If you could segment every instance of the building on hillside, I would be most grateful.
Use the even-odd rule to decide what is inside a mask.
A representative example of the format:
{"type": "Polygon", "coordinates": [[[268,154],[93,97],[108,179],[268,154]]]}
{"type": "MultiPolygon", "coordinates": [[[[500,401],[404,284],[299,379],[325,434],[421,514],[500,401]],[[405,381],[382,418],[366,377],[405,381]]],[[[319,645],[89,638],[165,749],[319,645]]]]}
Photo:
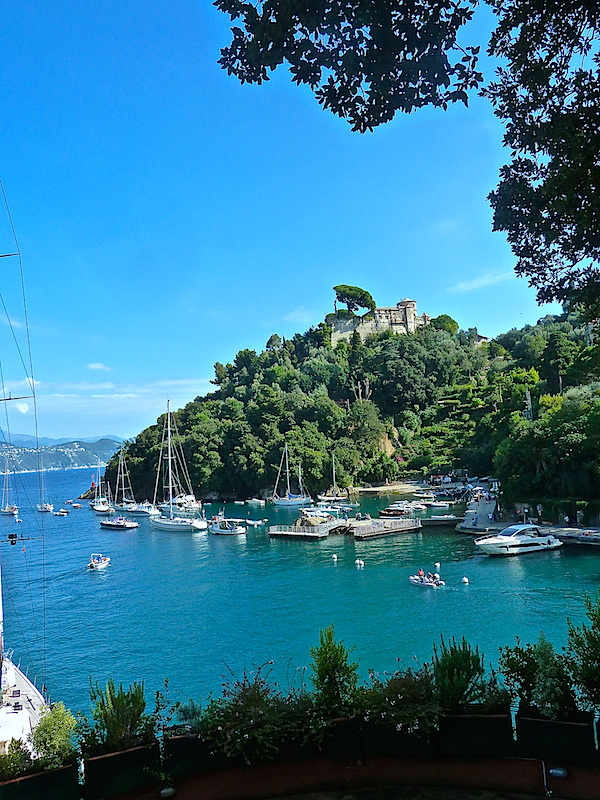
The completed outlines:
{"type": "Polygon", "coordinates": [[[333,315],[328,315],[326,322],[332,327],[332,344],[334,348],[341,339],[350,340],[354,331],[358,331],[363,340],[370,335],[375,335],[385,331],[390,331],[396,334],[414,333],[419,327],[429,324],[431,318],[426,314],[418,315],[416,301],[409,299],[403,299],[394,306],[378,308],[362,317],[339,318],[333,315]]]}

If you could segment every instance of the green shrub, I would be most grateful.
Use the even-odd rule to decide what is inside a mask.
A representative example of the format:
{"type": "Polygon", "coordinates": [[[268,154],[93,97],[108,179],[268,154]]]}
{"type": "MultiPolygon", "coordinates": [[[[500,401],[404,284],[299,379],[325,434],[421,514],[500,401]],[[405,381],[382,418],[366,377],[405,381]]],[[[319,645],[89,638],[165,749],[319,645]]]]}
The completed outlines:
{"type": "Polygon", "coordinates": [[[600,710],[600,592],[593,603],[589,597],[585,597],[586,613],[590,625],[583,624],[576,628],[568,618],[568,644],[566,652],[566,659],[575,684],[587,704],[595,710],[600,710]]]}
{"type": "Polygon", "coordinates": [[[517,646],[501,648],[500,669],[512,694],[519,699],[521,706],[531,706],[537,708],[541,714],[552,719],[565,718],[577,710],[576,697],[572,678],[569,672],[567,658],[555,652],[554,647],[542,633],[535,645],[527,644],[523,647],[517,638],[517,646]]]}
{"type": "Polygon", "coordinates": [[[462,707],[469,703],[477,702],[482,697],[484,685],[484,663],[477,647],[473,650],[464,635],[459,645],[453,636],[450,643],[446,644],[442,635],[439,649],[434,643],[433,672],[437,699],[442,711],[447,712],[457,712],[462,707]]]}
{"type": "Polygon", "coordinates": [[[83,714],[78,721],[78,734],[84,754],[93,754],[99,752],[117,751],[144,744],[150,743],[154,740],[156,728],[156,715],[145,714],[146,704],[144,693],[144,684],[135,682],[126,690],[121,683],[116,689],[114,679],[110,678],[107,682],[106,689],[102,690],[97,682],[94,686],[90,679],[90,697],[92,704],[92,723],[83,714]]]}
{"type": "Polygon", "coordinates": [[[419,669],[405,668],[394,673],[386,680],[381,680],[371,672],[370,677],[371,683],[361,691],[359,705],[366,720],[372,720],[395,726],[397,730],[409,733],[417,732],[426,734],[437,725],[437,719],[440,711],[437,699],[433,674],[430,665],[425,664],[419,669]]]}
{"type": "Polygon", "coordinates": [[[7,753],[0,754],[0,781],[7,781],[34,771],[35,767],[35,763],[29,750],[25,744],[20,740],[12,739],[9,744],[7,753]]]}
{"type": "Polygon", "coordinates": [[[36,754],[45,769],[52,769],[59,768],[73,760],[75,755],[74,734],[77,723],[75,718],[62,702],[58,702],[42,710],[40,721],[31,734],[30,739],[36,754]]]}
{"type": "Polygon", "coordinates": [[[258,760],[273,758],[286,731],[286,702],[281,693],[270,685],[262,673],[263,667],[259,667],[255,672],[248,674],[245,669],[241,680],[234,677],[224,683],[221,698],[210,698],[206,708],[202,713],[196,704],[192,703],[179,709],[179,719],[188,719],[202,736],[215,750],[229,757],[241,756],[248,765],[258,760]]]}
{"type": "Polygon", "coordinates": [[[349,662],[350,650],[341,642],[336,642],[334,636],[334,626],[332,625],[319,633],[319,645],[310,649],[313,661],[311,665],[312,671],[310,678],[315,690],[315,701],[325,719],[332,719],[353,713],[358,681],[358,663],[349,662]]]}

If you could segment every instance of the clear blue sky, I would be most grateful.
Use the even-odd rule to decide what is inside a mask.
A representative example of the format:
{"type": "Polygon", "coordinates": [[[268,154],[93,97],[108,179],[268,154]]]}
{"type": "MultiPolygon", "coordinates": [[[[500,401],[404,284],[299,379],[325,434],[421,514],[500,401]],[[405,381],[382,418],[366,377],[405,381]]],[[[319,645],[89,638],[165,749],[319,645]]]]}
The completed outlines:
{"type": "MultiPolygon", "coordinates": [[[[514,260],[502,234],[492,233],[488,195],[508,154],[502,150],[502,129],[486,101],[473,97],[470,109],[428,110],[399,118],[370,134],[358,135],[344,122],[321,110],[310,93],[291,84],[285,70],[261,87],[241,86],[217,67],[219,48],[229,42],[228,19],[204,0],[38,3],[16,0],[5,7],[0,35],[3,57],[0,171],[22,251],[37,391],[40,435],[53,437],[115,434],[129,438],[157,419],[169,395],[175,408],[209,390],[215,361],[227,362],[243,347],[262,349],[272,333],[289,336],[321,321],[333,305],[332,285],[349,282],[369,290],[379,305],[392,305],[406,296],[417,300],[419,312],[451,314],[463,328],[475,326],[488,337],[535,321],[558,306],[537,307],[533,291],[513,275],[514,260]]],[[[14,322],[23,323],[9,259],[2,259],[2,292],[14,322]]],[[[31,402],[11,409],[10,426],[14,432],[32,432],[31,402]]],[[[4,384],[16,388],[22,376],[6,359],[3,364],[4,384]]],[[[0,214],[0,250],[12,249],[5,213],[0,214]]]]}

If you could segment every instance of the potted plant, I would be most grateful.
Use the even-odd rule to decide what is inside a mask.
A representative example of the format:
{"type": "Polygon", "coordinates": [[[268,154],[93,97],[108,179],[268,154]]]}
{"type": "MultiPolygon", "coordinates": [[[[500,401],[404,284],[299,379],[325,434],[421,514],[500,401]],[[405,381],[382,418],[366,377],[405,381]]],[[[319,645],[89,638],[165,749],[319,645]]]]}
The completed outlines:
{"type": "Polygon", "coordinates": [[[536,644],[522,646],[518,639],[515,647],[501,647],[500,667],[509,688],[519,702],[516,720],[518,750],[520,757],[561,760],[566,763],[589,764],[595,762],[595,747],[593,725],[593,715],[579,709],[567,658],[556,652],[551,642],[542,633],[536,644]]]}
{"type": "Polygon", "coordinates": [[[310,679],[314,688],[315,711],[319,719],[323,734],[321,747],[324,754],[330,758],[362,758],[362,747],[360,733],[360,722],[355,713],[358,683],[358,663],[349,661],[351,652],[341,641],[335,641],[334,626],[330,626],[319,632],[319,644],[310,650],[312,658],[310,679]]]}
{"type": "Polygon", "coordinates": [[[7,753],[0,756],[0,781],[10,781],[1,783],[0,794],[2,798],[19,798],[24,800],[28,798],[51,797],[61,800],[79,800],[78,766],[75,759],[75,751],[73,737],[76,721],[71,712],[66,709],[62,703],[57,703],[43,710],[39,722],[30,737],[35,755],[20,741],[12,739],[7,753]]]}
{"type": "Polygon", "coordinates": [[[435,751],[435,737],[439,708],[436,696],[432,670],[427,663],[418,669],[408,668],[399,670],[384,680],[370,673],[371,684],[362,690],[363,721],[362,726],[364,753],[366,757],[410,757],[432,755],[435,751]]]}
{"type": "MultiPolygon", "coordinates": [[[[585,597],[586,615],[590,625],[575,626],[568,618],[568,642],[565,654],[566,662],[576,688],[586,708],[597,713],[600,711],[600,591],[593,602],[589,597],[585,597]]],[[[600,735],[600,725],[597,721],[597,734],[600,735]]]]}
{"type": "Polygon", "coordinates": [[[510,696],[507,690],[499,684],[496,674],[492,671],[490,676],[486,677],[484,660],[477,647],[473,649],[464,636],[459,643],[454,637],[447,644],[442,637],[439,648],[434,644],[433,672],[438,703],[440,708],[439,731],[440,754],[450,756],[509,756],[514,754],[515,749],[510,708],[510,696]]]}
{"type": "Polygon", "coordinates": [[[86,800],[93,800],[128,791],[156,782],[156,776],[161,773],[160,751],[155,737],[156,725],[156,714],[145,714],[146,704],[143,684],[135,683],[126,690],[121,683],[117,689],[111,677],[104,689],[90,683],[90,696],[92,703],[92,722],[82,715],[78,724],[81,751],[84,757],[85,793],[86,800]]]}

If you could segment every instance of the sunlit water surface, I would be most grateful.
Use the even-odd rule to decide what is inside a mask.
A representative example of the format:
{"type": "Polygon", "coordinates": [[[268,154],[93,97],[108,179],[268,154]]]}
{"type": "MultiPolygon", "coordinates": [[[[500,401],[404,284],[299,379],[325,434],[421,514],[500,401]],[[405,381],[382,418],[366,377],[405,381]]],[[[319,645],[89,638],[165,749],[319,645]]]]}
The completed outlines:
{"type": "MultiPolygon", "coordinates": [[[[110,675],[118,682],[144,681],[149,692],[161,687],[168,676],[173,699],[202,699],[219,690],[223,677],[273,661],[271,677],[284,687],[300,678],[310,661],[310,648],[318,642],[319,630],[334,623],[336,636],[354,649],[363,677],[371,669],[381,673],[429,659],[439,635],[465,637],[485,654],[487,663],[496,664],[499,645],[536,640],[542,630],[558,647],[566,642],[567,616],[577,623],[584,619],[584,595],[594,596],[600,582],[600,550],[573,547],[508,559],[479,556],[471,538],[446,527],[363,542],[336,535],[319,542],[270,540],[265,526],[240,537],[154,531],[142,517],[139,528],[127,532],[104,530],[86,503],[63,518],[31,511],[25,505],[37,500],[38,475],[23,475],[17,488],[23,523],[17,526],[11,517],[0,518],[3,539],[10,530],[32,538],[13,547],[1,544],[6,648],[14,648],[16,660],[46,682],[52,700],[63,700],[72,710],[89,709],[89,677],[103,684],[110,675]],[[407,578],[421,566],[431,571],[437,561],[446,586],[427,590],[411,585],[407,578]],[[85,571],[92,551],[111,556],[111,567],[100,573],[85,571]],[[357,557],[365,561],[364,570],[355,565],[357,557]]],[[[90,487],[91,469],[47,473],[46,488],[57,509],[90,487]]],[[[296,515],[284,510],[230,505],[226,513],[290,524],[296,515]]],[[[389,498],[365,500],[361,509],[372,512],[388,504],[389,498]]],[[[216,513],[220,506],[214,504],[206,513],[216,513]]]]}

